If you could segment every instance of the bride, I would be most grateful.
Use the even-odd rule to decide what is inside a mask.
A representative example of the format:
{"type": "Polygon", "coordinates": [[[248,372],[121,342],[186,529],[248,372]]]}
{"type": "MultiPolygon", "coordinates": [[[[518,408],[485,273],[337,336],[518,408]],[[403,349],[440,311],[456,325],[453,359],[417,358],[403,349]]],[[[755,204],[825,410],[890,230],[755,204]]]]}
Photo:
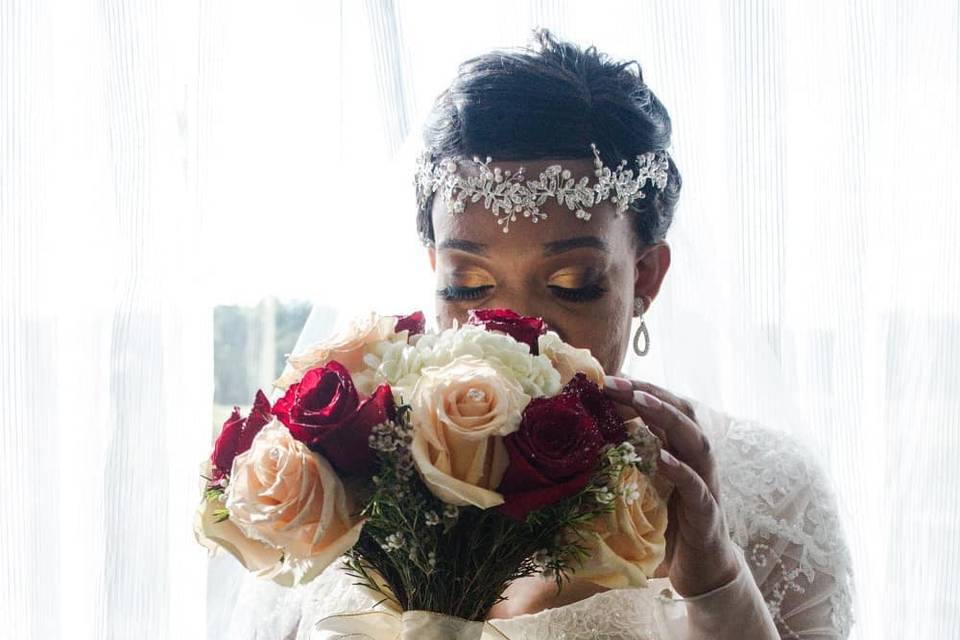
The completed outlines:
{"type": "MultiPolygon", "coordinates": [[[[417,226],[436,277],[438,324],[465,320],[468,308],[506,307],[526,315],[540,316],[569,343],[590,349],[609,372],[619,372],[630,344],[642,356],[651,342],[642,316],[652,308],[671,263],[671,249],[665,240],[681,190],[680,172],[668,153],[672,125],[666,110],[630,63],[616,62],[592,47],[582,50],[540,28],[533,47],[517,51],[495,51],[464,62],[452,84],[436,100],[424,130],[425,151],[416,175],[418,201],[417,226]],[[621,163],[647,177],[626,202],[608,198],[589,207],[571,206],[577,186],[615,173],[621,163]],[[511,177],[572,185],[568,195],[507,201],[495,194],[511,177]],[[632,319],[641,319],[631,340],[632,319]]],[[[659,469],[677,486],[671,499],[666,559],[646,587],[606,589],[577,579],[557,595],[552,579],[531,577],[514,582],[490,614],[491,626],[508,638],[846,638],[852,622],[849,561],[828,483],[808,453],[786,435],[718,411],[696,400],[621,374],[607,377],[607,391],[628,413],[639,414],[666,445],[659,469]]],[[[375,605],[336,564],[308,585],[288,590],[251,578],[244,581],[227,636],[233,638],[313,638],[317,622],[330,614],[367,610],[375,605]]]]}

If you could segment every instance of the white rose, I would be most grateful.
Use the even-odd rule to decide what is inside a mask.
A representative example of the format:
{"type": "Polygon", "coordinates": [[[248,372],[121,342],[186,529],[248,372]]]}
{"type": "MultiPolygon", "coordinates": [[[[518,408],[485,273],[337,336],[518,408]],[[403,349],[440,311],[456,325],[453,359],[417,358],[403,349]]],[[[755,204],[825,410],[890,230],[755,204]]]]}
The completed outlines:
{"type": "Polygon", "coordinates": [[[356,543],[363,522],[353,517],[344,486],[327,461],[321,456],[310,451],[302,442],[295,440],[286,428],[275,422],[259,431],[249,449],[235,458],[227,491],[226,507],[232,523],[249,538],[284,550],[291,557],[312,562],[315,575],[356,543]]]}
{"type": "Polygon", "coordinates": [[[517,383],[477,357],[464,355],[441,367],[429,367],[424,370],[412,393],[411,423],[413,428],[411,451],[414,462],[429,489],[443,501],[457,506],[470,505],[487,508],[503,503],[503,496],[494,490],[499,485],[510,459],[501,438],[519,427],[522,412],[531,399],[517,383]]]}
{"type": "Polygon", "coordinates": [[[332,360],[338,361],[353,375],[359,374],[366,368],[364,358],[373,346],[381,342],[395,342],[406,343],[407,335],[405,331],[398,334],[394,330],[398,319],[394,316],[381,316],[372,312],[366,316],[355,318],[346,329],[329,339],[318,342],[289,357],[286,368],[280,377],[274,382],[274,386],[284,389],[299,381],[308,370],[325,364],[332,360]]]}
{"type": "Polygon", "coordinates": [[[588,349],[576,348],[560,339],[559,335],[551,331],[539,336],[538,347],[539,353],[547,357],[559,372],[562,383],[566,384],[577,373],[583,373],[592,381],[601,386],[604,384],[604,371],[602,366],[588,349]]]}
{"type": "Polygon", "coordinates": [[[660,476],[649,477],[632,465],[627,465],[618,480],[620,493],[615,502],[613,511],[600,517],[590,525],[596,534],[589,556],[581,567],[575,570],[574,576],[608,588],[646,587],[648,577],[652,577],[664,559],[666,547],[665,535],[668,522],[667,502],[673,486],[660,476]]]}
{"type": "MultiPolygon", "coordinates": [[[[195,515],[194,530],[197,541],[211,552],[221,549],[231,554],[247,569],[256,573],[261,577],[271,577],[277,574],[281,568],[281,551],[275,547],[258,540],[247,537],[231,520],[218,517],[214,512],[223,508],[223,504],[217,500],[211,500],[204,497],[195,515]]],[[[212,468],[210,462],[206,460],[200,474],[205,477],[212,477],[212,468]]]]}

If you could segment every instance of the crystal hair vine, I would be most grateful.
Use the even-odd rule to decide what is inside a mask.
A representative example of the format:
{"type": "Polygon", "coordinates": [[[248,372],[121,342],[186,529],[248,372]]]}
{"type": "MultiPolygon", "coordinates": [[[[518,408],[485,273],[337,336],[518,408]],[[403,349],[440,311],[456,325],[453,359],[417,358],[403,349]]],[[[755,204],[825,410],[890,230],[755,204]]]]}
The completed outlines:
{"type": "Polygon", "coordinates": [[[548,166],[536,180],[525,180],[524,166],[512,171],[490,166],[492,160],[489,156],[483,161],[475,155],[471,162],[479,171],[478,175],[459,175],[460,164],[466,160],[449,158],[436,163],[431,161],[429,152],[423,152],[418,159],[415,180],[418,207],[422,208],[433,193],[439,192],[450,212],[456,214],[463,212],[467,203],[483,202],[483,206],[494,214],[504,233],[509,232],[509,225],[517,220],[519,214],[535,223],[549,216],[541,208],[548,198],[554,198],[581,220],[590,220],[591,214],[588,209],[608,199],[615,204],[618,215],[626,211],[635,200],[646,198],[643,187],[648,183],[663,191],[668,181],[669,156],[665,150],[648,152],[637,156],[635,170],[626,168],[627,160],[622,160],[614,171],[604,165],[595,144],[590,144],[594,159],[596,182],[591,187],[588,176],[575,180],[571,171],[558,164],[548,166]]]}

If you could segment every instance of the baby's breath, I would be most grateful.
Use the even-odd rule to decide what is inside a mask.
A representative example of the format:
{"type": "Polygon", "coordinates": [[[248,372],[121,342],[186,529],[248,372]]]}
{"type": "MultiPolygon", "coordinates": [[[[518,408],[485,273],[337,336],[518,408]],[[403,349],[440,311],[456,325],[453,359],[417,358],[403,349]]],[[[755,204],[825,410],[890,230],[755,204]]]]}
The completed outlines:
{"type": "Polygon", "coordinates": [[[637,453],[636,449],[630,441],[626,441],[617,446],[621,453],[621,458],[624,464],[635,464],[641,462],[642,460],[641,456],[637,453]]]}
{"type": "Polygon", "coordinates": [[[373,428],[370,440],[379,462],[369,501],[361,512],[367,519],[357,543],[348,553],[347,565],[351,575],[404,610],[432,610],[472,620],[483,620],[511,582],[522,577],[540,574],[553,577],[559,590],[589,554],[594,534],[590,522],[615,508],[620,474],[627,465],[635,463],[636,451],[630,443],[605,448],[593,478],[576,494],[530,513],[524,522],[512,520],[495,508],[486,509],[446,504],[431,494],[417,472],[410,453],[411,433],[408,405],[400,405],[396,419],[373,428]]]}
{"type": "Polygon", "coordinates": [[[385,551],[394,551],[402,549],[404,545],[404,536],[402,532],[397,532],[387,536],[382,546],[385,551]]]}
{"type": "Polygon", "coordinates": [[[630,482],[623,487],[623,497],[624,501],[627,505],[631,505],[635,502],[640,499],[641,495],[638,486],[636,482],[630,482]]]}
{"type": "Polygon", "coordinates": [[[556,573],[554,568],[557,564],[558,558],[552,555],[549,550],[545,548],[541,548],[536,551],[531,558],[532,563],[541,574],[547,577],[552,577],[556,573]]]}

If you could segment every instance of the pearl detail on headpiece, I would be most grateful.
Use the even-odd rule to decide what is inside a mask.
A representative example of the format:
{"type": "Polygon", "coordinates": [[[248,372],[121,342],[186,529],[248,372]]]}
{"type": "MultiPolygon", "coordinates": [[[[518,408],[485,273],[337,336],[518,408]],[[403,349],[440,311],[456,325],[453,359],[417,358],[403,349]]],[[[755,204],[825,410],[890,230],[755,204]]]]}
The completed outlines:
{"type": "Polygon", "coordinates": [[[431,162],[429,152],[423,152],[418,159],[414,184],[416,188],[418,206],[422,208],[432,193],[439,192],[450,212],[454,214],[463,213],[467,203],[483,202],[483,206],[494,214],[504,233],[508,233],[510,223],[515,222],[519,214],[535,223],[548,217],[540,208],[548,198],[554,198],[581,220],[590,220],[591,214],[587,209],[608,199],[615,204],[618,215],[624,213],[634,200],[646,198],[643,188],[648,182],[659,190],[665,189],[668,180],[669,156],[665,150],[653,151],[636,156],[636,169],[626,169],[627,160],[622,160],[614,171],[604,165],[595,144],[591,143],[597,181],[591,187],[588,177],[573,178],[571,171],[558,164],[549,166],[534,180],[525,180],[524,166],[513,171],[489,166],[492,160],[489,156],[483,161],[475,155],[472,160],[480,175],[462,175],[458,173],[462,159],[449,158],[437,163],[431,162]]]}

